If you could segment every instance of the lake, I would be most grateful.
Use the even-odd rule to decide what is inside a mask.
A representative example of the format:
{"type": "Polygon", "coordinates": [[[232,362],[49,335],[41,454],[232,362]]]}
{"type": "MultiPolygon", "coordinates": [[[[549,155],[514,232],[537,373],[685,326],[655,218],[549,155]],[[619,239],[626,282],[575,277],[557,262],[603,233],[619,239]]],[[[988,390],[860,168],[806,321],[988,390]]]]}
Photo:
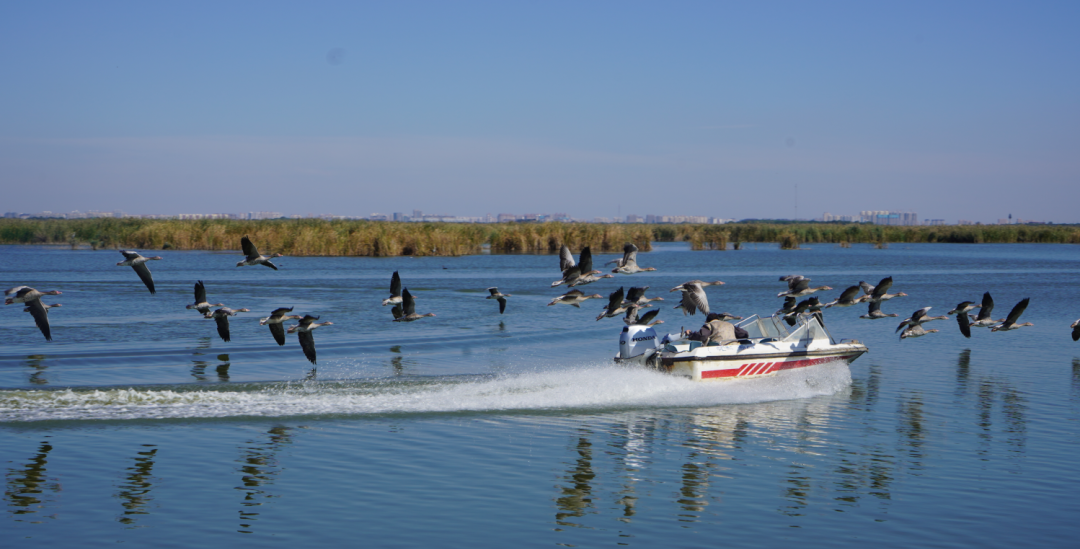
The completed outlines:
{"type": "MultiPolygon", "coordinates": [[[[871,351],[850,365],[760,379],[701,383],[613,365],[621,319],[594,320],[605,300],[589,300],[579,308],[546,305],[566,287],[549,287],[560,275],[555,255],[488,255],[424,258],[279,257],[280,270],[235,266],[241,254],[161,251],[164,260],[150,262],[158,292],[151,296],[117,251],[0,245],[0,285],[63,291],[42,301],[64,305],[49,314],[54,342],[46,342],[20,304],[0,308],[0,459],[6,476],[0,546],[129,544],[186,547],[337,545],[472,547],[628,546],[653,547],[1074,546],[1079,533],[1080,343],[1071,341],[1069,324],[1080,317],[1080,248],[1071,245],[893,244],[887,249],[818,245],[790,252],[759,243],[738,251],[692,251],[683,243],[659,243],[637,260],[659,271],[607,279],[579,288],[606,296],[619,287],[650,286],[649,296],[662,296],[659,332],[699,327],[704,319],[674,310],[679,294],[667,290],[689,279],[724,280],[725,286],[706,288],[713,311],[767,315],[781,307],[782,275],[798,273],[835,289],[814,294],[830,301],[849,285],[894,276],[893,290],[908,293],[883,305],[900,318],[864,320],[865,306],[826,310],[827,325],[836,338],[859,338],[871,351]],[[1032,300],[1022,318],[1035,326],[998,334],[979,328],[966,340],[952,319],[927,323],[941,332],[902,341],[894,331],[899,321],[925,305],[941,315],[963,300],[979,301],[986,290],[993,294],[999,319],[1025,296],[1032,300]],[[313,332],[319,360],[316,376],[292,334],[280,348],[258,320],[282,305],[334,322],[313,332]],[[252,309],[231,318],[231,342],[218,338],[214,323],[189,310],[195,281],[204,280],[210,301],[252,309]],[[390,308],[381,306],[395,269],[416,298],[417,312],[438,315],[410,323],[392,323],[390,308]],[[491,285],[511,295],[504,315],[484,290],[491,285]]],[[[597,254],[597,268],[616,255],[597,254]]]]}

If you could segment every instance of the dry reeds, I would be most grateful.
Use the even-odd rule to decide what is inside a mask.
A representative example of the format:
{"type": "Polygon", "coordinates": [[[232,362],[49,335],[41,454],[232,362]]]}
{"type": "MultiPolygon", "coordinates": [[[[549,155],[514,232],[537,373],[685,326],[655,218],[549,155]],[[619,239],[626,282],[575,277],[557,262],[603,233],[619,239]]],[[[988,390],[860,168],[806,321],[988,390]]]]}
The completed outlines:
{"type": "Polygon", "coordinates": [[[784,249],[795,249],[805,243],[871,243],[883,248],[890,243],[1080,243],[1080,227],[1057,225],[888,226],[861,224],[819,224],[740,223],[723,225],[670,225],[559,223],[458,224],[452,223],[407,223],[364,221],[328,221],[317,219],[241,220],[169,220],[96,218],[92,219],[22,219],[0,218],[0,244],[63,244],[101,248],[201,250],[238,250],[240,238],[246,234],[267,254],[276,252],[297,256],[454,256],[480,253],[483,244],[490,244],[492,253],[556,253],[564,243],[575,252],[588,245],[596,252],[619,252],[627,241],[636,244],[641,251],[650,251],[652,241],[684,241],[696,250],[725,250],[730,241],[739,250],[745,242],[779,242],[784,249]]]}

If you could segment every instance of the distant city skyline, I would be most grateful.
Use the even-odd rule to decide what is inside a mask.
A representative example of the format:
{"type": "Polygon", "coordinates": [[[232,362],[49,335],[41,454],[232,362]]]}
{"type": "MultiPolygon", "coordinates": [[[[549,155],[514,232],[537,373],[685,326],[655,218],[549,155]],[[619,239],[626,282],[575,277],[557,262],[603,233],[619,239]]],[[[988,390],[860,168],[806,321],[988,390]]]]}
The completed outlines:
{"type": "Polygon", "coordinates": [[[816,218],[729,218],[706,216],[666,215],[649,214],[643,215],[629,214],[624,217],[575,218],[564,213],[487,214],[483,216],[461,216],[450,214],[436,214],[415,210],[410,213],[400,212],[385,214],[376,212],[369,215],[341,215],[330,213],[315,214],[311,212],[304,214],[273,212],[150,214],[135,214],[118,210],[107,212],[91,210],[85,212],[77,211],[69,212],[4,212],[1,217],[26,219],[45,218],[79,219],[104,217],[110,218],[175,219],[183,220],[224,219],[247,220],[298,219],[335,219],[404,222],[495,223],[518,222],[583,222],[600,223],[693,224],[720,224],[733,223],[749,219],[784,221],[870,223],[884,225],[911,226],[992,224],[1037,224],[1054,223],[1042,220],[1007,217],[988,223],[963,219],[952,221],[944,219],[920,219],[916,212],[897,212],[882,210],[862,211],[857,215],[840,215],[827,212],[816,218]]]}
{"type": "Polygon", "coordinates": [[[213,3],[196,1],[183,3],[10,3],[0,19],[0,62],[5,68],[0,115],[0,180],[5,212],[94,210],[157,214],[267,211],[358,216],[419,210],[474,218],[504,212],[560,212],[577,219],[673,214],[722,218],[814,218],[873,210],[919,212],[920,220],[1038,219],[1058,223],[1080,223],[1080,133],[1080,74],[1073,69],[1080,46],[1080,3],[945,3],[863,4],[790,2],[756,3],[513,3],[478,1],[420,4],[324,2],[316,6],[286,3],[213,3]]]}

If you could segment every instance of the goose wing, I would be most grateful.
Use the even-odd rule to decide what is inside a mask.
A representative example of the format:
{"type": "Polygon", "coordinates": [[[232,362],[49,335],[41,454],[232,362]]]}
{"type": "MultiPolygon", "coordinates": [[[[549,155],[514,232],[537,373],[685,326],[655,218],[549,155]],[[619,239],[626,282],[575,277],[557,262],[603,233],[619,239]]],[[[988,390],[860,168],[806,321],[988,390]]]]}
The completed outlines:
{"type": "Polygon", "coordinates": [[[704,289],[697,283],[687,284],[683,292],[682,304],[685,312],[690,315],[694,315],[696,310],[700,310],[705,315],[709,314],[710,309],[704,289]]]}
{"type": "Polygon", "coordinates": [[[230,335],[228,315],[215,315],[214,317],[218,333],[224,342],[230,342],[230,335]]]}
{"type": "Polygon", "coordinates": [[[272,310],[271,317],[281,317],[290,312],[295,308],[292,307],[286,308],[283,307],[272,310]]]}
{"type": "Polygon", "coordinates": [[[119,251],[127,260],[132,260],[137,259],[141,257],[139,253],[135,251],[119,251]]]}
{"type": "Polygon", "coordinates": [[[893,281],[891,276],[884,278],[875,286],[871,295],[875,299],[879,299],[882,295],[886,294],[888,290],[892,285],[893,281]]]}
{"type": "Polygon", "coordinates": [[[810,278],[800,277],[789,282],[789,288],[792,293],[797,293],[808,289],[809,287],[810,278]]]}
{"type": "Polygon", "coordinates": [[[267,259],[263,261],[262,260],[261,264],[274,270],[278,270],[277,266],[272,263],[269,259],[267,259]]]}
{"type": "Polygon", "coordinates": [[[34,319],[37,326],[47,341],[52,341],[47,309],[39,298],[26,303],[26,307],[34,319]]]}
{"type": "Polygon", "coordinates": [[[625,296],[624,289],[625,288],[621,287],[609,295],[609,302],[607,306],[607,311],[609,314],[621,307],[621,306],[625,296]]]}
{"type": "Polygon", "coordinates": [[[414,299],[410,292],[405,288],[403,288],[402,293],[402,310],[404,313],[404,315],[410,315],[415,313],[415,304],[414,299]]]}
{"type": "Polygon", "coordinates": [[[573,266],[576,264],[574,260],[571,252],[569,248],[564,243],[560,250],[560,271],[564,271],[568,268],[573,266]]]}
{"type": "Polygon", "coordinates": [[[257,259],[260,255],[259,251],[255,246],[250,240],[247,235],[242,237],[241,242],[242,252],[247,258],[249,260],[257,259]]]}
{"type": "Polygon", "coordinates": [[[312,332],[310,331],[298,331],[298,338],[302,349],[306,358],[314,365],[316,364],[316,354],[312,332]]]}
{"type": "Polygon", "coordinates": [[[390,288],[390,292],[392,297],[396,297],[401,296],[402,286],[398,271],[394,271],[391,280],[390,288]]]}
{"type": "Polygon", "coordinates": [[[966,338],[970,338],[971,334],[970,319],[966,313],[960,313],[956,315],[959,328],[961,332],[966,338]]]}
{"type": "Polygon", "coordinates": [[[875,288],[875,287],[864,281],[860,281],[859,286],[866,295],[871,295],[875,288]]]}
{"type": "Polygon", "coordinates": [[[400,304],[396,304],[390,309],[395,320],[404,316],[404,313],[400,304]]]}
{"type": "Polygon", "coordinates": [[[994,302],[989,292],[985,292],[982,299],[982,306],[978,315],[977,316],[977,320],[990,319],[994,306],[994,302]]]}
{"type": "Polygon", "coordinates": [[[204,284],[201,280],[195,284],[194,289],[195,304],[206,302],[206,292],[204,284]]]}
{"type": "Polygon", "coordinates": [[[492,296],[496,296],[500,293],[499,292],[497,287],[489,287],[491,288],[487,288],[487,289],[491,295],[492,296]]]}
{"type": "Polygon", "coordinates": [[[921,319],[927,315],[929,310],[933,307],[925,307],[916,311],[912,314],[911,319],[912,323],[921,323],[921,319]]]}
{"type": "Polygon", "coordinates": [[[140,263],[138,264],[132,265],[133,270],[135,271],[152,295],[156,293],[154,282],[150,271],[145,263],[140,263]]]}
{"type": "Polygon", "coordinates": [[[639,324],[647,324],[651,322],[659,313],[659,309],[655,309],[650,311],[649,311],[640,317],[637,322],[639,324]]]}
{"type": "Polygon", "coordinates": [[[268,325],[271,333],[279,346],[283,346],[286,341],[286,334],[285,329],[282,323],[272,323],[268,325]]]}
{"type": "Polygon", "coordinates": [[[499,310],[500,314],[503,314],[505,310],[507,301],[505,297],[498,297],[497,300],[499,304],[499,310]]]}
{"type": "Polygon", "coordinates": [[[624,254],[621,266],[625,266],[633,264],[636,264],[636,256],[638,249],[635,245],[631,243],[627,243],[624,247],[624,254]]]}
{"type": "Polygon", "coordinates": [[[583,275],[593,271],[591,249],[587,246],[583,248],[579,257],[579,261],[577,266],[581,275],[583,275]]]}
{"type": "Polygon", "coordinates": [[[1071,327],[1073,328],[1072,333],[1072,338],[1074,342],[1080,340],[1080,321],[1072,323],[1071,327]]]}
{"type": "Polygon", "coordinates": [[[1030,298],[1025,298],[1015,305],[1006,318],[1004,325],[1009,326],[1015,324],[1028,305],[1030,298]]]}
{"type": "Polygon", "coordinates": [[[880,312],[881,305],[881,301],[870,301],[869,306],[868,315],[873,315],[877,312],[880,312]]]}
{"type": "Polygon", "coordinates": [[[643,296],[648,287],[631,287],[626,295],[626,301],[632,303],[637,303],[643,296]]]}
{"type": "Polygon", "coordinates": [[[842,293],[838,300],[839,302],[844,303],[854,300],[858,295],[861,289],[860,286],[854,285],[856,286],[851,286],[842,292],[842,293]]]}

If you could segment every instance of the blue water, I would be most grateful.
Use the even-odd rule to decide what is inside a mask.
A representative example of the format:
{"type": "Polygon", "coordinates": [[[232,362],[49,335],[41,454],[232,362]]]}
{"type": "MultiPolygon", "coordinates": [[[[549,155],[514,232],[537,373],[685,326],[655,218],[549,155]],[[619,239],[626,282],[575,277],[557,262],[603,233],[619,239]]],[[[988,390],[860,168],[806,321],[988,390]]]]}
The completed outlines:
{"type": "Polygon", "coordinates": [[[0,461],[6,477],[0,547],[120,543],[160,546],[294,546],[311,543],[397,547],[613,546],[746,547],[1075,546],[1079,527],[1080,344],[1071,341],[1069,324],[1080,315],[1080,247],[1051,245],[896,245],[889,248],[819,246],[792,252],[761,244],[736,252],[691,252],[684,244],[660,244],[638,261],[659,271],[600,281],[581,289],[606,295],[620,286],[651,285],[649,295],[663,295],[661,331],[700,326],[702,317],[683,317],[667,289],[692,278],[725,280],[726,286],[708,288],[712,309],[743,315],[771,313],[779,307],[780,275],[798,273],[835,288],[821,295],[831,300],[849,285],[893,275],[894,289],[910,294],[884,304],[901,318],[862,321],[863,308],[829,309],[825,321],[835,337],[859,338],[871,351],[853,364],[754,380],[701,383],[612,366],[621,320],[594,321],[602,302],[589,300],[580,309],[546,304],[566,289],[548,287],[559,276],[557,256],[485,255],[455,258],[279,258],[280,270],[235,266],[239,254],[161,251],[165,259],[150,263],[159,293],[152,297],[117,252],[0,246],[0,288],[22,285],[64,291],[50,315],[54,342],[46,343],[20,304],[0,308],[0,461]],[[979,330],[965,340],[951,320],[926,324],[942,332],[900,342],[894,331],[898,321],[924,305],[941,315],[962,300],[978,301],[985,290],[993,294],[999,319],[1024,296],[1032,300],[1022,319],[1036,325],[1003,334],[979,330]],[[293,335],[279,348],[258,319],[281,305],[335,322],[314,332],[319,364],[315,378],[293,335]],[[232,318],[232,342],[220,341],[212,322],[187,309],[195,280],[205,280],[210,300],[253,310],[232,318]],[[380,306],[394,269],[417,298],[417,312],[438,314],[409,324],[391,322],[389,308],[380,306]],[[493,284],[512,296],[503,316],[484,290],[493,284]]]}

